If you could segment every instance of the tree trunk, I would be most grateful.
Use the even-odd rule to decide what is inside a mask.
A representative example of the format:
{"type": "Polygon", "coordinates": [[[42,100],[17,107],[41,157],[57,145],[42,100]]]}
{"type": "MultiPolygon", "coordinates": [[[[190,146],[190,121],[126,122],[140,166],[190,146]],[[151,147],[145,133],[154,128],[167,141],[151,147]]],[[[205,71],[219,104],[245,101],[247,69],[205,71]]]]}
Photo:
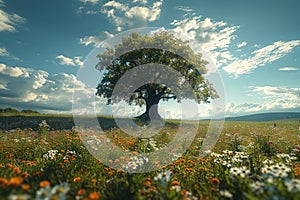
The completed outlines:
{"type": "Polygon", "coordinates": [[[159,115],[158,110],[158,104],[160,99],[159,98],[157,95],[153,95],[149,97],[145,100],[146,102],[146,110],[142,115],[135,117],[138,119],[145,122],[148,122],[152,120],[160,120],[163,118],[159,115]]]}

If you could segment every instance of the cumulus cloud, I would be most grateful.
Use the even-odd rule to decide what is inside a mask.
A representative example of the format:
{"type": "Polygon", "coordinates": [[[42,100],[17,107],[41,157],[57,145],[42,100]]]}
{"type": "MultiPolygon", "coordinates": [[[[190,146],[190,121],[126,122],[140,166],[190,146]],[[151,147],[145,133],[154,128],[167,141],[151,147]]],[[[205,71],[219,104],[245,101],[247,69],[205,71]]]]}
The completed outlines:
{"type": "Polygon", "coordinates": [[[80,2],[87,3],[97,4],[99,1],[100,0],[80,0],[80,2]]]}
{"type": "MultiPolygon", "coordinates": [[[[0,32],[5,31],[13,32],[16,31],[15,25],[16,26],[25,22],[25,18],[22,17],[16,14],[10,14],[1,9],[0,10],[0,32]]],[[[3,5],[3,1],[0,1],[0,6],[3,5]]]]}
{"type": "Polygon", "coordinates": [[[55,57],[60,61],[61,66],[62,65],[75,66],[79,66],[79,67],[83,66],[83,62],[81,61],[82,57],[79,56],[72,58],[67,57],[63,55],[59,55],[55,57]]]}
{"type": "Polygon", "coordinates": [[[186,12],[194,12],[194,9],[190,8],[192,7],[184,6],[178,6],[177,9],[178,10],[186,12]]]}
{"type": "Polygon", "coordinates": [[[243,74],[248,74],[252,72],[256,68],[264,66],[273,62],[283,57],[287,54],[291,52],[295,47],[300,45],[300,40],[293,40],[288,42],[278,41],[272,44],[256,50],[252,52],[252,56],[249,57],[245,59],[237,58],[235,58],[233,62],[222,68],[226,71],[226,72],[232,75],[236,78],[243,74]]]}
{"type": "Polygon", "coordinates": [[[104,4],[102,9],[101,12],[106,15],[106,16],[116,27],[117,31],[121,31],[125,28],[132,28],[144,26],[149,22],[153,22],[160,18],[161,8],[163,2],[162,0],[160,1],[154,2],[151,6],[147,1],[143,0],[136,0],[131,3],[133,4],[126,4],[113,0],[104,4]]]}
{"type": "Polygon", "coordinates": [[[277,69],[280,71],[296,71],[300,70],[300,68],[294,67],[284,67],[277,69]]]}
{"type": "MultiPolygon", "coordinates": [[[[8,106],[15,107],[19,107],[23,109],[49,110],[70,111],[72,107],[72,95],[74,90],[77,90],[86,96],[94,94],[95,90],[88,88],[73,75],[64,73],[54,74],[52,75],[45,71],[41,70],[36,70],[31,68],[13,67],[6,66],[5,64],[0,64],[0,77],[1,81],[0,88],[0,98],[1,106],[8,107],[8,106]]],[[[85,105],[89,107],[93,105],[85,105]]]]}
{"type": "MultiPolygon", "coordinates": [[[[229,49],[229,47],[233,48],[235,47],[237,51],[241,51],[241,48],[249,44],[245,41],[233,45],[233,41],[237,38],[236,33],[240,26],[230,25],[223,21],[215,21],[210,18],[203,18],[200,16],[193,15],[192,17],[188,17],[181,20],[175,20],[170,24],[174,26],[172,30],[176,36],[184,40],[188,40],[190,45],[194,51],[206,54],[208,61],[216,66],[216,68],[222,68],[234,78],[238,78],[241,74],[248,74],[254,71],[256,68],[264,66],[273,62],[283,57],[292,51],[296,47],[300,45],[300,40],[284,41],[277,41],[260,49],[259,46],[255,46],[256,49],[247,58],[244,54],[238,57],[233,55],[229,49]]],[[[178,8],[185,11],[185,8],[180,8],[178,8]]]]}
{"type": "Polygon", "coordinates": [[[300,110],[300,88],[277,87],[271,86],[250,86],[251,94],[255,95],[261,100],[263,100],[263,103],[245,103],[236,105],[231,103],[226,106],[226,112],[229,114],[245,113],[258,112],[285,110],[289,111],[291,110],[295,111],[296,109],[300,110]]]}
{"type": "Polygon", "coordinates": [[[80,38],[80,43],[85,45],[86,46],[91,45],[89,44],[93,44],[95,46],[97,45],[106,39],[109,38],[113,37],[113,34],[112,34],[107,31],[102,32],[100,35],[92,36],[86,36],[82,38],[80,38]]]}
{"type": "Polygon", "coordinates": [[[0,46],[0,56],[9,56],[9,54],[7,50],[5,50],[7,49],[3,47],[1,48],[0,46]]]}
{"type": "Polygon", "coordinates": [[[243,47],[247,45],[247,41],[246,43],[245,41],[237,44],[237,48],[239,48],[243,47]]]}
{"type": "Polygon", "coordinates": [[[239,26],[229,25],[223,21],[215,21],[207,17],[203,19],[201,16],[193,16],[179,20],[175,20],[170,24],[174,26],[172,30],[175,36],[180,38],[184,40],[188,40],[190,45],[195,52],[204,54],[204,59],[208,60],[210,64],[208,65],[208,72],[214,72],[216,68],[220,67],[222,65],[227,63],[232,60],[233,56],[228,50],[231,43],[236,37],[235,32],[238,30],[239,26]]]}

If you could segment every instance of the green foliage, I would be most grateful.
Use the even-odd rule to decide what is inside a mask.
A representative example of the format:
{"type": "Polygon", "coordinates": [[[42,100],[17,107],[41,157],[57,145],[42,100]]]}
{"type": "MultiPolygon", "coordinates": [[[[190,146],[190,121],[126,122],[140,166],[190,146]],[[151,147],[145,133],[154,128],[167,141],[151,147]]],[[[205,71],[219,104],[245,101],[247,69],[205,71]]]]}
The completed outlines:
{"type": "MultiPolygon", "coordinates": [[[[103,78],[97,87],[97,95],[107,98],[107,102],[108,104],[124,100],[128,101],[128,103],[134,103],[138,105],[142,105],[146,104],[146,113],[153,104],[158,104],[161,99],[167,101],[170,99],[177,99],[178,102],[183,98],[191,98],[184,88],[179,88],[174,91],[166,85],[150,83],[142,86],[136,89],[129,100],[124,98],[124,96],[112,97],[112,93],[119,79],[129,70],[135,67],[150,63],[155,64],[160,64],[171,68],[177,71],[182,75],[192,88],[194,92],[195,99],[198,103],[203,102],[209,103],[210,98],[216,98],[218,97],[217,93],[212,86],[203,76],[207,71],[206,66],[207,62],[203,60],[201,54],[195,54],[189,46],[187,41],[183,41],[174,37],[173,35],[167,32],[162,32],[152,35],[154,36],[144,35],[144,36],[138,33],[134,33],[122,39],[122,43],[117,45],[113,49],[108,49],[103,53],[98,55],[99,61],[96,68],[104,74],[103,78]]],[[[182,80],[172,76],[167,72],[155,76],[168,78],[174,80],[174,86],[179,85],[182,80]]],[[[146,76],[153,76],[153,74],[149,74],[146,76]]],[[[141,76],[141,79],[146,78],[141,76]]],[[[126,84],[124,87],[128,87],[126,84]]]]}

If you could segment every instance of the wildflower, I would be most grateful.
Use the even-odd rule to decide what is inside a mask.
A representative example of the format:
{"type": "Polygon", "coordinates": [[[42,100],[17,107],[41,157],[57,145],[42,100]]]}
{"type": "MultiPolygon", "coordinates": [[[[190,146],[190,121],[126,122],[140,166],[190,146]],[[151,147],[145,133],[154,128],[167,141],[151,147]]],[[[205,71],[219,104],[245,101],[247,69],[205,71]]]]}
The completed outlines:
{"type": "Polygon", "coordinates": [[[220,193],[220,195],[226,198],[232,199],[231,198],[234,196],[227,190],[221,190],[220,193]]]}
{"type": "Polygon", "coordinates": [[[173,186],[180,186],[180,182],[176,181],[175,179],[171,184],[173,186]]]}
{"type": "Polygon", "coordinates": [[[291,172],[291,168],[287,167],[285,164],[281,163],[276,163],[278,164],[270,165],[271,166],[267,165],[266,165],[262,167],[261,171],[263,174],[267,174],[271,175],[275,177],[282,178],[284,178],[288,176],[289,175],[287,174],[291,172]]]}
{"type": "Polygon", "coordinates": [[[149,181],[147,181],[142,184],[145,186],[146,186],[150,187],[151,186],[151,182],[149,181]]]}
{"type": "Polygon", "coordinates": [[[217,191],[216,188],[212,187],[211,189],[210,187],[210,191],[213,193],[215,193],[217,191]]]}
{"type": "Polygon", "coordinates": [[[30,185],[28,184],[23,184],[22,186],[22,190],[25,191],[29,190],[30,189],[30,185]]]}
{"type": "Polygon", "coordinates": [[[41,157],[48,159],[52,159],[53,160],[55,156],[58,152],[58,150],[49,150],[49,151],[41,157]]]}
{"type": "Polygon", "coordinates": [[[276,154],[277,157],[283,160],[288,163],[292,162],[292,160],[296,160],[297,158],[294,156],[290,156],[289,154],[281,153],[280,154],[276,154]]]}
{"type": "Polygon", "coordinates": [[[132,172],[137,170],[147,163],[149,160],[149,159],[145,157],[134,156],[129,158],[129,162],[125,165],[122,166],[122,168],[126,170],[127,171],[128,171],[132,172]]]}
{"type": "Polygon", "coordinates": [[[21,194],[23,195],[19,194],[17,195],[10,195],[8,196],[8,200],[26,200],[30,199],[30,196],[27,194],[21,194]]]}
{"type": "Polygon", "coordinates": [[[260,195],[264,192],[264,188],[265,184],[262,182],[257,181],[255,182],[250,184],[250,186],[252,190],[256,195],[260,195]]]}
{"type": "Polygon", "coordinates": [[[220,184],[220,180],[217,178],[212,178],[212,180],[211,180],[213,185],[219,186],[218,185],[220,184]]]}
{"type": "Polygon", "coordinates": [[[20,176],[24,178],[27,178],[29,176],[28,172],[23,172],[20,176]]]}
{"type": "Polygon", "coordinates": [[[171,188],[171,189],[177,191],[175,192],[180,192],[181,191],[181,187],[178,185],[173,185],[171,188]]]}
{"type": "Polygon", "coordinates": [[[77,195],[80,196],[84,195],[86,192],[86,190],[84,189],[80,189],[79,191],[78,189],[77,195]]]}
{"type": "Polygon", "coordinates": [[[62,183],[58,185],[57,185],[52,188],[50,187],[51,186],[42,188],[36,192],[36,200],[40,200],[51,199],[65,200],[66,198],[66,194],[70,189],[69,184],[67,183],[62,183]]]}
{"type": "Polygon", "coordinates": [[[10,179],[8,185],[11,185],[16,187],[20,186],[23,182],[23,178],[21,177],[14,177],[10,179]]]}
{"type": "Polygon", "coordinates": [[[91,181],[92,183],[96,183],[98,181],[96,179],[92,179],[91,181]]]}
{"type": "Polygon", "coordinates": [[[18,167],[14,167],[13,170],[16,174],[20,173],[21,171],[18,167]]]}
{"type": "Polygon", "coordinates": [[[41,181],[39,185],[40,185],[41,188],[49,187],[51,184],[48,180],[43,180],[45,181],[41,181]]]}
{"type": "Polygon", "coordinates": [[[39,122],[39,127],[49,127],[49,126],[46,121],[47,120],[42,120],[40,124],[39,122]]]}
{"type": "Polygon", "coordinates": [[[236,167],[234,167],[230,169],[230,174],[235,177],[240,177],[244,178],[248,175],[250,174],[250,170],[249,170],[244,166],[240,168],[236,167]]]}
{"type": "Polygon", "coordinates": [[[113,171],[109,171],[106,173],[110,176],[111,176],[115,173],[113,171]]]}
{"type": "Polygon", "coordinates": [[[78,182],[82,179],[80,177],[76,177],[72,180],[75,182],[78,182]]]}
{"type": "Polygon", "coordinates": [[[300,180],[298,179],[291,179],[284,181],[284,183],[287,188],[288,192],[295,192],[299,193],[300,191],[300,180]]]}
{"type": "Polygon", "coordinates": [[[4,178],[0,178],[0,187],[4,187],[8,186],[9,182],[8,180],[4,178]]]}
{"type": "Polygon", "coordinates": [[[100,197],[100,195],[96,192],[91,192],[89,195],[89,200],[98,200],[100,197]]]}

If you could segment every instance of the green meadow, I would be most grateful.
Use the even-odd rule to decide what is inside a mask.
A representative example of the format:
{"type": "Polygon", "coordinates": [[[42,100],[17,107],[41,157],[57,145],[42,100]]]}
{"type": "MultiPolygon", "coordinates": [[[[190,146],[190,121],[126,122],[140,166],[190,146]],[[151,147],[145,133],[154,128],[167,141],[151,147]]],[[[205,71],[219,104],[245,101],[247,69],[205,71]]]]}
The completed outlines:
{"type": "MultiPolygon", "coordinates": [[[[91,155],[81,140],[82,132],[77,132],[74,128],[62,129],[56,128],[61,124],[71,123],[71,116],[59,116],[39,115],[37,116],[1,116],[2,125],[7,120],[6,126],[19,125],[16,117],[25,117],[28,123],[26,128],[19,128],[15,127],[11,130],[1,129],[0,134],[0,199],[142,199],[193,199],[300,199],[300,139],[299,120],[260,122],[225,122],[222,132],[213,149],[204,157],[199,157],[199,152],[209,126],[210,121],[200,121],[198,131],[194,140],[186,152],[176,157],[173,162],[157,170],[145,173],[127,173],[122,168],[115,169],[105,165],[91,155]]],[[[151,138],[136,138],[128,135],[114,126],[114,121],[110,118],[101,117],[98,121],[107,127],[101,132],[114,144],[126,151],[134,152],[134,157],[116,159],[108,161],[112,164],[124,163],[129,168],[136,169],[143,166],[147,160],[138,156],[142,153],[153,153],[172,141],[178,130],[179,120],[169,120],[161,131],[151,138]]],[[[97,140],[97,134],[86,131],[86,135],[97,140]]],[[[101,145],[95,146],[101,149],[101,145]]]]}

